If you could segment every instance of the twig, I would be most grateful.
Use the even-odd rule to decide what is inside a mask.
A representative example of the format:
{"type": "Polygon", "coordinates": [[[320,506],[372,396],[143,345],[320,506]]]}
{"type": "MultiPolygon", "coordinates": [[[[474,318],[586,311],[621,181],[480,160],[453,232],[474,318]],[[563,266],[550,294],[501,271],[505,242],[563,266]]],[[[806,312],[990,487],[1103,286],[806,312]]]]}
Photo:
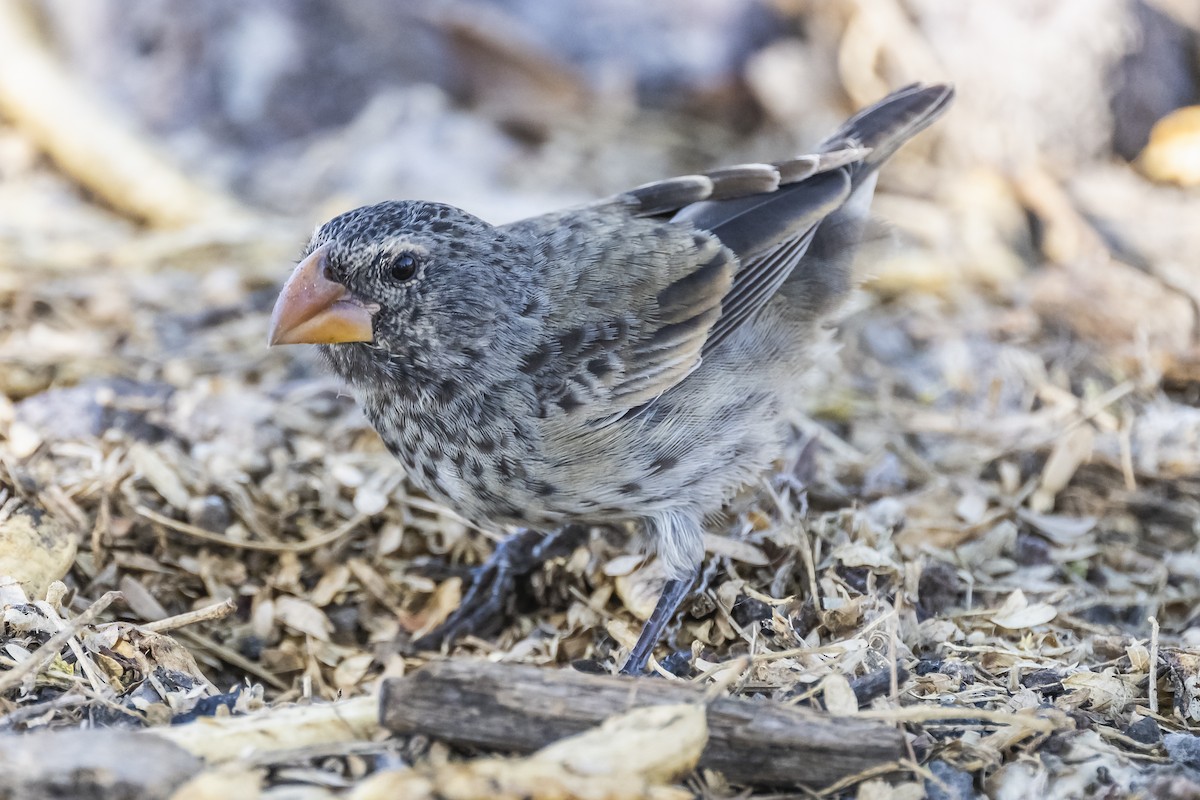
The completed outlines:
{"type": "Polygon", "coordinates": [[[82,693],[75,694],[71,689],[66,692],[48,700],[20,706],[6,714],[0,716],[0,730],[10,729],[15,725],[53,711],[75,707],[92,702],[91,698],[82,693]]]}
{"type": "Polygon", "coordinates": [[[224,662],[258,678],[272,687],[280,691],[285,691],[289,688],[289,684],[273,674],[263,669],[261,665],[243,656],[236,651],[201,634],[186,629],[179,631],[178,638],[190,642],[195,646],[209,652],[217,658],[224,662]]]}
{"type": "Polygon", "coordinates": [[[1156,617],[1152,616],[1148,618],[1151,628],[1148,683],[1148,703],[1152,711],[1158,713],[1157,678],[1159,647],[1159,623],[1156,617]]]}
{"type": "Polygon", "coordinates": [[[300,543],[239,541],[171,518],[140,505],[134,509],[137,514],[170,530],[214,544],[237,549],[276,553],[306,553],[337,541],[352,531],[367,519],[367,515],[357,514],[346,521],[325,535],[300,543]]]}
{"type": "Polygon", "coordinates": [[[224,618],[236,610],[236,602],[232,599],[228,599],[193,611],[183,613],[140,625],[143,630],[160,633],[201,622],[224,618]]]}
{"type": "Polygon", "coordinates": [[[1126,491],[1135,491],[1138,489],[1133,459],[1133,453],[1132,436],[1135,420],[1132,415],[1123,416],[1118,436],[1120,465],[1125,484],[1126,491]]]}
{"type": "Polygon", "coordinates": [[[259,757],[266,753],[293,751],[303,747],[369,740],[379,729],[379,710],[377,697],[363,696],[333,703],[287,706],[240,717],[203,717],[188,724],[152,730],[155,735],[168,740],[211,763],[219,763],[238,758],[259,757]]]}
{"type": "Polygon", "coordinates": [[[891,709],[861,711],[854,717],[865,719],[898,722],[918,722],[972,719],[995,724],[1024,726],[1041,733],[1053,733],[1057,728],[1051,720],[1026,714],[966,707],[958,708],[933,707],[922,705],[891,709]]]}
{"type": "Polygon", "coordinates": [[[743,656],[728,662],[722,663],[723,673],[719,679],[708,685],[704,699],[704,703],[711,703],[719,697],[725,696],[729,687],[740,681],[752,664],[751,657],[743,656]]]}
{"type": "Polygon", "coordinates": [[[896,761],[885,763],[870,767],[840,780],[824,788],[815,794],[816,797],[827,797],[837,795],[845,789],[875,777],[903,771],[906,769],[907,760],[897,759],[896,761]]]}
{"type": "MultiPolygon", "coordinates": [[[[525,752],[593,726],[613,715],[637,706],[688,704],[705,708],[710,738],[699,765],[723,772],[730,781],[762,785],[795,785],[798,776],[811,785],[823,785],[878,763],[894,761],[904,755],[902,731],[857,717],[838,718],[776,702],[732,697],[710,697],[709,688],[685,681],[634,679],[481,661],[452,660],[431,663],[406,677],[384,680],[380,701],[383,726],[401,735],[419,733],[458,744],[525,752]]],[[[728,672],[733,681],[750,658],[745,657],[728,672]]]]}
{"type": "Polygon", "coordinates": [[[204,189],[188,177],[76,84],[40,41],[23,3],[0,3],[0,108],[69,176],[121,212],[136,219],[160,226],[179,226],[210,218],[236,215],[239,206],[231,198],[204,189]]]}

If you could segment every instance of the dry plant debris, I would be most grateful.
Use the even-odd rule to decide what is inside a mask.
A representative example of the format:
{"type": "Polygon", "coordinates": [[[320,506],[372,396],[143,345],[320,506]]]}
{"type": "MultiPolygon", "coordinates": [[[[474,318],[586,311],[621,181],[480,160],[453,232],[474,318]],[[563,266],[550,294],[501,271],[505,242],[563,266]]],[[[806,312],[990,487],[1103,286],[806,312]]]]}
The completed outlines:
{"type": "Polygon", "coordinates": [[[452,763],[416,769],[382,771],[363,782],[348,796],[353,800],[381,800],[385,798],[464,800],[486,797],[551,800],[576,797],[580,800],[681,800],[693,796],[687,790],[663,785],[694,769],[707,740],[704,710],[697,705],[666,705],[638,709],[610,718],[597,728],[562,739],[523,759],[482,758],[460,764],[452,763]]]}
{"type": "MultiPolygon", "coordinates": [[[[274,287],[311,222],[378,189],[390,172],[366,169],[400,129],[425,163],[458,163],[461,176],[415,171],[405,187],[468,186],[484,209],[524,212],[713,162],[770,157],[794,126],[820,124],[902,82],[952,77],[963,101],[941,135],[912,148],[883,179],[877,210],[891,225],[868,249],[871,276],[839,322],[841,349],[817,366],[793,459],[714,521],[704,585],[678,627],[659,677],[758,702],[789,704],[898,729],[904,754],[820,787],[796,775],[796,791],[822,797],[1155,797],[1200,793],[1200,367],[1197,197],[1175,186],[1195,179],[1194,108],[1162,122],[1136,166],[1111,160],[1105,70],[1123,63],[1126,3],[1068,1],[1032,24],[1028,4],[961,6],[949,0],[856,0],[844,3],[774,2],[776,12],[802,20],[809,36],[785,36],[750,53],[731,88],[700,94],[704,103],[754,103],[762,124],[742,137],[628,105],[588,124],[557,124],[543,103],[501,122],[524,131],[522,144],[432,86],[389,90],[343,127],[318,133],[247,170],[247,183],[313,203],[287,218],[235,224],[216,215],[183,230],[143,228],[91,201],[95,195],[133,218],[177,222],[174,204],[157,220],[100,176],[42,159],[55,146],[3,121],[0,133],[0,573],[0,729],[0,759],[31,764],[45,735],[109,735],[109,765],[126,767],[127,727],[161,732],[174,773],[134,776],[175,797],[371,797],[404,784],[417,796],[455,796],[497,781],[515,793],[581,797],[600,786],[558,753],[513,760],[416,734],[388,737],[369,724],[380,682],[414,673],[428,659],[401,646],[451,613],[490,539],[408,489],[403,472],[311,354],[265,350],[263,338],[274,287]],[[1013,34],[1045,23],[1038,36],[1080,46],[1039,48],[1029,72],[1002,55],[1013,34]],[[198,767],[188,737],[229,746],[198,767]],[[1045,73],[1078,89],[1058,106],[1045,73]],[[237,730],[279,740],[282,750],[244,743],[237,730]],[[1011,124],[995,125],[998,106],[1021,109],[1011,124]],[[813,76],[797,104],[795,75],[813,76]],[[457,157],[427,149],[444,137],[457,157]]],[[[533,574],[496,638],[462,642],[447,657],[559,669],[607,669],[629,645],[662,577],[654,563],[628,553],[621,532],[595,531],[589,545],[533,574]]],[[[608,796],[769,796],[777,789],[738,785],[683,758],[667,772],[618,779],[608,796]]],[[[504,81],[530,80],[576,109],[579,76],[538,55],[508,65],[504,81]]],[[[478,27],[445,18],[482,82],[488,60],[515,57],[478,27]]],[[[50,779],[89,770],[85,749],[58,745],[50,779]]],[[[563,744],[584,760],[601,753],[608,733],[563,744]]],[[[1194,37],[1196,23],[1166,1],[1150,3],[1194,37]]],[[[665,741],[655,721],[624,721],[665,741]]]]}
{"type": "MultiPolygon", "coordinates": [[[[423,734],[455,745],[526,752],[577,734],[633,707],[689,704],[705,711],[709,739],[698,762],[701,768],[719,773],[734,784],[788,787],[798,783],[822,787],[884,763],[894,763],[904,755],[906,742],[901,732],[887,725],[855,718],[853,709],[826,707],[839,717],[831,718],[787,702],[763,698],[722,697],[725,682],[662,681],[631,683],[627,678],[565,670],[550,672],[531,666],[464,660],[432,662],[411,675],[385,680],[380,693],[380,715],[383,726],[396,734],[423,734]]],[[[674,748],[679,742],[665,741],[664,747],[674,748]]]]}

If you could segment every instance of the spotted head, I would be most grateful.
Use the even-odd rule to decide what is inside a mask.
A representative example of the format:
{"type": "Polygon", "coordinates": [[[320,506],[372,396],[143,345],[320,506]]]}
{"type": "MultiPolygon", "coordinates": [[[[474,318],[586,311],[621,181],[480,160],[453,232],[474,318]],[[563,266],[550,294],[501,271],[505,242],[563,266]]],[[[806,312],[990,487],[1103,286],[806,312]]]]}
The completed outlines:
{"type": "Polygon", "coordinates": [[[269,340],[271,345],[308,343],[321,345],[338,373],[353,383],[379,378],[411,378],[423,371],[435,376],[476,363],[517,335],[509,319],[513,307],[521,302],[524,250],[502,231],[452,206],[416,201],[390,201],[349,211],[320,226],[306,247],[302,259],[278,297],[272,316],[269,340]]]}

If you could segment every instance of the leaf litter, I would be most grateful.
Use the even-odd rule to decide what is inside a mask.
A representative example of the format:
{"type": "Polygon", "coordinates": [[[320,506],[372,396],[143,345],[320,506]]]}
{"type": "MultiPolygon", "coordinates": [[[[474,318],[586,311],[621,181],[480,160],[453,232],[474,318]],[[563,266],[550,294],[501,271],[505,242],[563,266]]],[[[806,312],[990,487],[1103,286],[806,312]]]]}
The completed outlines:
{"type": "MultiPolygon", "coordinates": [[[[1186,208],[1193,200],[1110,165],[1083,165],[1066,185],[1044,174],[1008,175],[982,158],[968,171],[918,153],[903,154],[878,203],[902,240],[838,320],[840,348],[819,358],[792,460],[738,497],[710,532],[704,584],[670,637],[689,665],[661,676],[902,726],[910,757],[808,794],[893,799],[965,787],[995,796],[1131,796],[1200,790],[1194,731],[1200,723],[1200,557],[1200,410],[1196,409],[1195,326],[1167,257],[1132,272],[1099,233],[1097,216],[1114,216],[1135,190],[1163,208],[1186,208]],[[1045,229],[1040,243],[1010,235],[1027,213],[1045,229]]],[[[382,678],[410,674],[431,657],[397,646],[434,628],[457,607],[472,568],[490,553],[493,539],[416,493],[347,397],[308,352],[267,350],[262,343],[274,285],[287,264],[256,263],[245,269],[221,246],[137,230],[75,198],[77,249],[61,232],[50,260],[93,268],[6,269],[0,277],[0,528],[5,578],[0,580],[0,728],[9,733],[108,726],[158,729],[174,721],[250,718],[309,701],[370,698],[382,678]],[[137,269],[95,268],[98,238],[150,260],[137,269]]],[[[448,655],[562,667],[617,664],[650,610],[663,578],[656,562],[628,553],[623,532],[594,531],[588,546],[546,565],[523,584],[502,631],[457,644],[448,655]]],[[[325,751],[303,742],[281,760],[200,773],[195,786],[309,786],[314,796],[387,797],[399,780],[418,796],[453,796],[446,782],[499,781],[532,797],[550,781],[572,782],[570,760],[479,758],[424,739],[382,740],[365,728],[325,751]]],[[[63,194],[47,167],[1,147],[29,193],[63,194]]],[[[627,796],[678,797],[666,785],[691,768],[687,759],[655,767],[627,796]]],[[[683,783],[693,794],[736,796],[720,775],[700,770],[683,783]]],[[[850,20],[844,46],[867,46],[850,20]]],[[[785,63],[797,53],[779,48],[769,58],[785,63]]],[[[4,261],[30,244],[9,241],[4,261]]]]}

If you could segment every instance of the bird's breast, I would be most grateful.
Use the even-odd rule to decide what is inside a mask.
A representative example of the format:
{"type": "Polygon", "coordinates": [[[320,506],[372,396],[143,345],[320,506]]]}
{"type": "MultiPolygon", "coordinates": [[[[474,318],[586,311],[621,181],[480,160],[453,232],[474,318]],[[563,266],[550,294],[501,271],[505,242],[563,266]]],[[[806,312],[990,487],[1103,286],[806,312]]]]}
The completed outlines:
{"type": "Polygon", "coordinates": [[[559,519],[559,515],[544,502],[548,497],[538,436],[531,417],[502,390],[458,396],[446,402],[399,401],[395,398],[362,398],[364,411],[390,451],[403,463],[410,481],[428,495],[467,518],[480,523],[538,525],[559,519]]]}

